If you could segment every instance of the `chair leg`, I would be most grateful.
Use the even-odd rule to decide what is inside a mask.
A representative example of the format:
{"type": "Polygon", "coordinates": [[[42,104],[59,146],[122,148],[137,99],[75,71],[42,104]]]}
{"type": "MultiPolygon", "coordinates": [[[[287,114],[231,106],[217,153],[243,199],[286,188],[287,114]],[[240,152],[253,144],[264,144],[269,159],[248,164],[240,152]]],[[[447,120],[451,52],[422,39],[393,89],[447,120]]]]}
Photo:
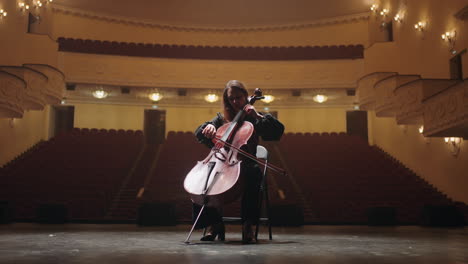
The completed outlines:
{"type": "Polygon", "coordinates": [[[269,240],[272,240],[272,231],[271,218],[271,214],[269,200],[268,188],[267,187],[266,180],[265,182],[265,187],[264,191],[265,193],[265,202],[267,218],[269,234],[269,240]]]}

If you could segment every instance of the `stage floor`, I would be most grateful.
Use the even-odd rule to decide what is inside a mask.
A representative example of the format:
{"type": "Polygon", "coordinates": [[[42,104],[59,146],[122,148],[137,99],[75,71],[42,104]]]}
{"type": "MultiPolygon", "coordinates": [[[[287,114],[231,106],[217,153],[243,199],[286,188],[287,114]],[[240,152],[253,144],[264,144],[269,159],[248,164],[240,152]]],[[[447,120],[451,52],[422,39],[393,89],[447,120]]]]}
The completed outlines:
{"type": "Polygon", "coordinates": [[[191,226],[183,225],[172,227],[140,227],[133,225],[104,224],[100,225],[86,224],[47,225],[39,224],[17,223],[8,225],[0,225],[0,263],[99,263],[128,264],[151,263],[280,263],[427,263],[461,264],[468,263],[468,228],[427,228],[415,226],[387,227],[352,226],[307,226],[295,228],[273,228],[273,240],[269,242],[266,227],[261,227],[258,244],[242,245],[239,225],[227,225],[226,242],[200,242],[201,231],[194,232],[190,244],[183,243],[191,226]]]}

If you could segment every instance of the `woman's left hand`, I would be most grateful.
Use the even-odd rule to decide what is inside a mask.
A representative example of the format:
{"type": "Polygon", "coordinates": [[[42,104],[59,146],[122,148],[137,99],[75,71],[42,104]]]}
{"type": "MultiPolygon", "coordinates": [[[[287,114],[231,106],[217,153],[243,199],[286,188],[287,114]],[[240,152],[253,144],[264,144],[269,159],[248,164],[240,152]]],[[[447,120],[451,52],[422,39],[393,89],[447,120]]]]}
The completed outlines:
{"type": "Polygon", "coordinates": [[[245,104],[244,110],[247,114],[248,115],[255,119],[259,119],[263,118],[263,116],[257,112],[254,106],[249,104],[247,104],[246,106],[245,104]]]}

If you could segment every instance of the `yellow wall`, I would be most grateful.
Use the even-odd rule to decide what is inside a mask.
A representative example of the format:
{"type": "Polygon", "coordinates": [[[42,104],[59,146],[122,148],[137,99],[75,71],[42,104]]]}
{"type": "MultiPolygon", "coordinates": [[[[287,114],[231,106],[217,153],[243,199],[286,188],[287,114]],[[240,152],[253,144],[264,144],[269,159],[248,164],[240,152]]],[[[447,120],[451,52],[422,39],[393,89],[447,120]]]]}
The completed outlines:
{"type": "Polygon", "coordinates": [[[139,106],[111,105],[106,104],[74,104],[75,108],[74,126],[80,128],[116,129],[122,129],[141,130],[143,129],[144,111],[145,107],[139,106]]]}
{"type": "Polygon", "coordinates": [[[285,132],[346,132],[346,109],[341,108],[313,108],[311,109],[282,109],[278,111],[278,118],[285,126],[285,132]]]}
{"type": "Polygon", "coordinates": [[[221,107],[215,107],[211,108],[166,108],[166,131],[189,131],[193,132],[199,125],[214,118],[217,112],[222,112],[221,107]]]}
{"type": "MultiPolygon", "coordinates": [[[[449,45],[441,39],[441,34],[454,29],[457,33],[454,49],[459,52],[468,47],[468,40],[466,23],[455,18],[454,14],[467,5],[467,0],[452,0],[448,1],[430,0],[407,1],[403,0],[381,0],[378,7],[390,9],[388,19],[392,19],[396,13],[403,14],[403,22],[393,22],[394,43],[373,43],[365,52],[366,64],[366,73],[381,71],[393,71],[402,74],[418,74],[425,78],[449,78],[449,59],[453,56],[449,51],[449,45]],[[423,32],[415,30],[414,25],[420,21],[426,22],[427,26],[423,32]]],[[[373,41],[372,32],[379,32],[379,26],[382,20],[382,16],[372,13],[369,24],[370,40],[373,41]]],[[[468,78],[468,67],[464,67],[464,77],[468,78]]],[[[463,57],[464,66],[468,63],[468,55],[463,57]]]]}
{"type": "MultiPolygon", "coordinates": [[[[139,106],[111,105],[101,104],[74,104],[75,108],[75,117],[74,121],[75,127],[84,128],[125,129],[142,130],[144,122],[144,109],[150,109],[149,107],[139,106]]],[[[309,109],[278,109],[278,118],[285,126],[285,132],[342,132],[346,131],[346,109],[342,108],[313,108],[309,109]]],[[[213,106],[212,108],[178,107],[162,107],[157,109],[166,111],[166,131],[193,131],[202,123],[210,120],[215,117],[217,112],[223,112],[221,107],[213,106]]]]}
{"type": "Polygon", "coordinates": [[[394,118],[376,118],[372,111],[369,115],[370,122],[369,128],[372,134],[373,139],[373,143],[401,161],[401,162],[421,176],[440,190],[445,193],[452,199],[468,203],[468,192],[465,190],[468,185],[468,144],[466,141],[462,142],[461,151],[457,157],[453,156],[450,151],[449,146],[444,142],[443,138],[431,138],[425,139],[418,131],[418,126],[414,125],[402,126],[398,126],[394,118]]]}
{"type": "MultiPolygon", "coordinates": [[[[0,49],[1,53],[0,60],[0,65],[14,65],[18,66],[27,63],[47,64],[56,67],[58,63],[58,44],[48,34],[27,34],[28,22],[28,14],[19,11],[17,7],[17,1],[0,0],[0,8],[6,11],[8,15],[0,20],[0,34],[2,37],[0,43],[0,49]]],[[[47,25],[48,30],[44,30],[45,32],[50,31],[50,27],[48,23],[50,20],[50,10],[44,10],[41,14],[41,24],[47,25]]]]}
{"type": "Polygon", "coordinates": [[[46,109],[42,111],[26,111],[22,119],[6,119],[4,118],[0,119],[0,166],[2,166],[41,140],[47,140],[49,132],[49,119],[50,107],[46,107],[46,109]]]}

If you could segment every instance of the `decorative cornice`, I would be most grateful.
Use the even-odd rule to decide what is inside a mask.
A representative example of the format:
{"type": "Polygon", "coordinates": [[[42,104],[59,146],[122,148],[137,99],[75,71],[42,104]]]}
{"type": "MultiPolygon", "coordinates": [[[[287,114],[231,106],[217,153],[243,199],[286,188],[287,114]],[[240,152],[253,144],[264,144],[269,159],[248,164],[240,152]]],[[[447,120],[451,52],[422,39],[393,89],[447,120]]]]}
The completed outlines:
{"type": "Polygon", "coordinates": [[[361,59],[364,55],[364,49],[363,45],[318,46],[278,47],[237,47],[201,46],[169,45],[121,42],[77,39],[61,37],[57,39],[59,46],[59,51],[70,52],[98,54],[131,56],[164,58],[187,59],[229,60],[321,60],[344,59],[361,59]]]}
{"type": "Polygon", "coordinates": [[[168,24],[161,22],[137,19],[137,18],[132,19],[128,17],[114,16],[80,9],[61,6],[54,3],[52,7],[53,12],[100,20],[118,24],[125,24],[134,26],[158,28],[163,30],[184,31],[217,32],[244,32],[267,31],[290,30],[337,24],[349,23],[364,20],[368,20],[370,16],[369,12],[324,19],[314,21],[299,23],[276,25],[237,26],[226,26],[222,27],[206,25],[208,26],[199,25],[195,26],[191,25],[175,24],[168,24]]]}

